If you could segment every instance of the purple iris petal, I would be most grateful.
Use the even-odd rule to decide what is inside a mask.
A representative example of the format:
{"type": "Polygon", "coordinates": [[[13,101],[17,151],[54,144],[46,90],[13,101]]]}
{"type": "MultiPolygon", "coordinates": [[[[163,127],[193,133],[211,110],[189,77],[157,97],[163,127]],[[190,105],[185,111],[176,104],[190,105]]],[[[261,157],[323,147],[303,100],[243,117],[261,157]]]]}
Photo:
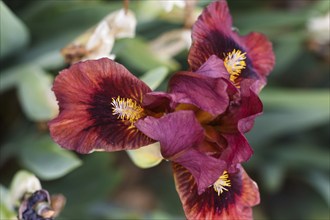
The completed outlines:
{"type": "Polygon", "coordinates": [[[205,76],[207,76],[213,78],[218,78],[222,77],[228,79],[229,81],[229,75],[227,69],[225,68],[223,60],[218,57],[219,56],[213,55],[202,65],[201,66],[196,72],[205,76]]]}
{"type": "Polygon", "coordinates": [[[224,112],[227,108],[229,102],[229,98],[227,92],[227,83],[221,78],[213,78],[190,72],[179,72],[174,75],[170,81],[169,85],[170,91],[173,95],[173,100],[178,103],[192,104],[201,109],[215,116],[220,114],[224,112]]]}
{"type": "Polygon", "coordinates": [[[179,153],[183,152],[187,149],[200,144],[204,137],[204,130],[198,122],[195,117],[194,112],[190,111],[178,111],[166,115],[160,118],[155,118],[149,116],[136,122],[136,127],[145,134],[151,138],[160,142],[161,146],[161,152],[163,157],[169,159],[175,157],[179,153]]]}
{"type": "Polygon", "coordinates": [[[191,111],[179,111],[164,116],[160,118],[147,117],[138,121],[136,124],[137,128],[151,138],[160,142],[161,146],[161,153],[164,158],[180,164],[190,171],[195,178],[198,185],[198,190],[201,194],[209,185],[213,184],[225,169],[226,163],[197,150],[198,145],[200,145],[204,137],[204,131],[203,129],[196,119],[194,113],[191,111]]]}

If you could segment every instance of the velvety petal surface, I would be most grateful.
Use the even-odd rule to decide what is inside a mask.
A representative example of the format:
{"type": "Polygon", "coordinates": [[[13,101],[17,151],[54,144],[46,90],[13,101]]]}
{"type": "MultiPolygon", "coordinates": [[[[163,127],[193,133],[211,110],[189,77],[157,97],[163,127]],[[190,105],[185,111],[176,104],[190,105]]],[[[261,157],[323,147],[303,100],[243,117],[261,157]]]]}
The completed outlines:
{"type": "Polygon", "coordinates": [[[160,142],[161,148],[161,152],[164,158],[168,159],[177,157],[177,155],[182,153],[186,151],[187,149],[200,144],[204,137],[203,129],[196,119],[193,111],[178,111],[166,115],[160,118],[156,118],[149,116],[143,119],[139,120],[136,124],[137,128],[151,138],[160,142]]]}
{"type": "Polygon", "coordinates": [[[231,103],[227,111],[217,120],[217,124],[221,125],[219,128],[221,132],[228,133],[234,133],[238,131],[245,133],[250,131],[254,124],[254,120],[258,115],[262,114],[263,106],[261,101],[257,95],[253,91],[249,90],[241,90],[241,95],[239,100],[235,102],[235,101],[231,103]]]}
{"type": "Polygon", "coordinates": [[[254,68],[259,74],[263,76],[267,76],[273,68],[275,63],[275,56],[272,47],[272,43],[268,40],[266,36],[260,33],[253,32],[245,36],[241,37],[240,36],[241,41],[245,46],[246,50],[248,54],[251,58],[252,64],[254,68]]]}
{"type": "Polygon", "coordinates": [[[224,64],[223,60],[222,60],[215,55],[211,55],[206,62],[202,64],[196,72],[205,76],[214,78],[218,78],[222,77],[229,80],[229,75],[224,65],[224,64]]]}
{"type": "Polygon", "coordinates": [[[253,153],[253,149],[252,149],[244,135],[243,135],[239,132],[231,134],[225,133],[221,134],[224,139],[225,137],[226,143],[227,141],[227,146],[223,151],[219,159],[226,161],[229,167],[236,164],[248,161],[252,155],[253,153]]]}
{"type": "Polygon", "coordinates": [[[107,58],[102,59],[82,62],[73,65],[69,68],[64,70],[56,77],[53,88],[59,104],[60,112],[56,118],[49,122],[50,133],[52,137],[57,143],[63,147],[71,150],[75,150],[80,153],[88,153],[94,150],[116,151],[126,149],[134,149],[154,142],[137,129],[130,121],[118,119],[118,115],[113,115],[112,101],[118,97],[130,99],[138,105],[141,105],[143,95],[151,91],[148,86],[134,76],[123,66],[107,58]]]}
{"type": "Polygon", "coordinates": [[[171,112],[173,111],[175,107],[175,103],[173,102],[172,97],[170,94],[163,92],[153,92],[146,94],[143,99],[143,107],[144,107],[154,112],[155,113],[161,113],[171,112]]]}
{"type": "Polygon", "coordinates": [[[193,42],[189,52],[188,62],[192,71],[197,71],[213,54],[223,60],[231,53],[235,51],[240,51],[241,54],[246,53],[244,60],[246,64],[236,81],[239,82],[245,79],[253,79],[256,81],[262,81],[259,86],[261,88],[254,88],[255,92],[259,92],[266,82],[265,76],[271,71],[274,65],[274,55],[272,49],[272,45],[264,35],[257,33],[252,33],[246,36],[240,37],[232,28],[232,20],[226,0],[220,0],[214,2],[207,6],[193,27],[192,36],[193,42]]]}
{"type": "Polygon", "coordinates": [[[223,59],[224,55],[229,52],[236,48],[242,50],[240,46],[232,38],[232,20],[227,3],[226,1],[222,0],[221,1],[217,1],[210,4],[205,8],[194,25],[192,31],[192,38],[193,42],[189,52],[188,58],[188,62],[192,71],[196,71],[202,64],[206,62],[209,57],[216,54],[219,58],[223,59]]]}
{"type": "Polygon", "coordinates": [[[258,188],[255,182],[251,180],[241,166],[238,167],[235,173],[228,173],[231,186],[226,188],[228,191],[224,190],[219,196],[212,186],[208,187],[203,194],[198,194],[197,185],[190,172],[182,166],[174,163],[173,168],[176,188],[181,200],[186,217],[192,220],[205,219],[238,220],[238,219],[247,220],[253,219],[252,212],[252,207],[258,204],[260,200],[258,188]]]}
{"type": "Polygon", "coordinates": [[[212,183],[214,183],[227,167],[227,163],[225,161],[215,158],[197,150],[192,148],[190,148],[185,152],[177,157],[171,160],[172,161],[181,165],[187,169],[191,173],[194,178],[197,185],[197,193],[200,194],[204,192],[212,183]]]}
{"type": "Polygon", "coordinates": [[[174,75],[171,79],[169,83],[169,91],[172,95],[173,101],[179,103],[192,104],[201,109],[215,116],[220,114],[224,112],[228,107],[229,99],[227,92],[227,83],[221,78],[213,78],[191,72],[179,72],[174,75]]]}
{"type": "Polygon", "coordinates": [[[226,163],[197,150],[197,146],[200,145],[204,137],[204,130],[195,118],[194,112],[190,111],[178,111],[166,115],[161,118],[146,117],[145,119],[139,120],[136,124],[139,130],[140,130],[151,138],[160,142],[162,156],[166,159],[179,163],[188,169],[193,175],[198,185],[198,189],[199,193],[203,192],[206,188],[216,180],[220,174],[225,169],[226,163]]]}

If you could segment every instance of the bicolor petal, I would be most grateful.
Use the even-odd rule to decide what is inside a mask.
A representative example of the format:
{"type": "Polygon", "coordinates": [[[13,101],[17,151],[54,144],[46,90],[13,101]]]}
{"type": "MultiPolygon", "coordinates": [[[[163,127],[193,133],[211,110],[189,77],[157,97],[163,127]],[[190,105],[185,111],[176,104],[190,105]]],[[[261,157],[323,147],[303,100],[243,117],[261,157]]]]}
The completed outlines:
{"type": "Polygon", "coordinates": [[[249,34],[240,38],[242,42],[245,46],[247,53],[251,58],[252,64],[254,68],[259,74],[263,76],[267,76],[273,68],[275,63],[275,56],[272,47],[272,43],[268,40],[266,36],[260,33],[253,32],[249,34]]]}
{"type": "Polygon", "coordinates": [[[62,147],[82,153],[89,153],[95,150],[115,151],[133,149],[155,142],[138,130],[134,125],[137,120],[145,116],[144,109],[141,107],[142,103],[143,95],[151,91],[149,87],[133,75],[123,66],[107,58],[103,59],[76,63],[69,68],[64,70],[56,77],[53,88],[58,101],[60,112],[56,118],[49,122],[50,133],[53,139],[62,147]]]}
{"type": "Polygon", "coordinates": [[[249,177],[240,165],[238,167],[235,172],[223,172],[219,178],[201,194],[198,194],[197,184],[189,171],[179,164],[173,164],[173,168],[176,187],[178,193],[187,219],[220,219],[227,220],[238,219],[247,220],[252,219],[252,207],[258,204],[260,201],[258,188],[255,182],[249,178],[249,177]]]}
{"type": "Polygon", "coordinates": [[[252,79],[255,81],[263,81],[259,85],[260,88],[253,88],[257,94],[266,82],[266,77],[272,69],[274,65],[274,55],[272,49],[272,45],[264,35],[257,33],[252,33],[246,36],[240,37],[237,33],[233,31],[232,24],[232,20],[226,0],[220,0],[212,3],[205,9],[193,27],[192,36],[193,42],[189,52],[188,62],[192,71],[197,71],[213,54],[223,60],[225,68],[226,68],[230,79],[239,89],[240,85],[240,82],[246,79],[252,79]]]}

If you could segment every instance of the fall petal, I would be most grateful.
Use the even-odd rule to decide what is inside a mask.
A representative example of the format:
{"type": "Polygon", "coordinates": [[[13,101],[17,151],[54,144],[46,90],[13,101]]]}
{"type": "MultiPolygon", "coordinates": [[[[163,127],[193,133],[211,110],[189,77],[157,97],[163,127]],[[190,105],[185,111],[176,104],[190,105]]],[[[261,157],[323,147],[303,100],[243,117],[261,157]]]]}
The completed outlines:
{"type": "Polygon", "coordinates": [[[197,185],[190,172],[182,166],[174,163],[173,168],[176,188],[181,200],[186,217],[193,220],[202,219],[222,219],[227,220],[238,219],[247,220],[252,219],[252,207],[258,204],[260,199],[257,185],[250,179],[241,166],[240,165],[235,173],[229,173],[230,186],[219,195],[212,186],[206,189],[204,193],[198,195],[197,185]]]}
{"type": "Polygon", "coordinates": [[[49,126],[51,135],[54,140],[63,147],[71,150],[75,150],[81,153],[88,153],[94,150],[116,151],[126,149],[133,149],[150,144],[152,140],[136,129],[136,128],[130,121],[120,119],[113,111],[113,107],[112,102],[119,97],[129,100],[141,106],[142,96],[150,91],[149,87],[130,73],[124,66],[105,58],[104,59],[82,62],[73,65],[68,69],[63,70],[56,78],[54,83],[53,90],[57,98],[60,110],[59,116],[49,122],[49,126]]]}
{"type": "Polygon", "coordinates": [[[198,195],[202,193],[211,185],[212,185],[226,168],[227,165],[225,161],[217,159],[213,157],[199,151],[195,149],[189,149],[183,154],[176,158],[172,159],[172,161],[181,165],[187,169],[193,176],[197,185],[197,189],[198,195]]]}
{"type": "Polygon", "coordinates": [[[251,59],[253,67],[259,74],[263,76],[267,76],[273,68],[275,63],[275,56],[272,49],[272,43],[268,40],[266,36],[260,33],[256,33],[254,32],[247,35],[248,36],[241,37],[241,40],[245,46],[248,54],[251,59]]]}
{"type": "Polygon", "coordinates": [[[232,21],[226,1],[220,0],[212,3],[205,9],[193,27],[192,36],[192,40],[193,42],[188,55],[188,61],[191,71],[198,71],[209,58],[214,55],[223,60],[230,76],[232,82],[239,88],[240,86],[240,82],[249,79],[253,79],[253,81],[261,81],[252,88],[256,93],[259,93],[261,89],[266,83],[266,77],[274,66],[274,56],[271,44],[263,34],[256,33],[252,33],[246,36],[241,37],[232,29],[232,21]]]}
{"type": "Polygon", "coordinates": [[[223,53],[229,52],[234,48],[240,49],[236,42],[230,39],[230,37],[232,30],[232,19],[226,1],[217,1],[212,3],[206,7],[194,25],[192,31],[192,37],[193,43],[189,52],[188,62],[192,71],[196,71],[211,55],[216,55],[222,59],[223,53]],[[230,48],[231,50],[229,51],[228,48],[230,48]]]}
{"type": "Polygon", "coordinates": [[[173,111],[175,107],[175,103],[173,102],[172,97],[170,94],[163,92],[153,92],[146,94],[143,99],[143,107],[144,107],[154,112],[155,113],[160,113],[169,112],[173,111]]]}
{"type": "Polygon", "coordinates": [[[227,92],[227,83],[221,78],[214,78],[208,77],[203,75],[190,72],[180,72],[175,74],[172,78],[169,83],[169,90],[172,95],[173,100],[178,103],[192,104],[201,109],[215,116],[220,114],[224,112],[227,107],[229,102],[229,98],[227,92]]]}

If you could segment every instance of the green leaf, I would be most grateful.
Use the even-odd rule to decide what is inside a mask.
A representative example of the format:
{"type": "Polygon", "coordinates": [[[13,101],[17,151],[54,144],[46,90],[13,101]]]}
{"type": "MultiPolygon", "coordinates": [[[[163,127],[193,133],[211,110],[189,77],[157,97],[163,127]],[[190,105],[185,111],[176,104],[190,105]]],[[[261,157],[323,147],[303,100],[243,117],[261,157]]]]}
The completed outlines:
{"type": "Polygon", "coordinates": [[[65,176],[57,180],[45,183],[44,187],[50,191],[59,192],[66,196],[67,202],[62,214],[68,219],[87,219],[85,220],[96,219],[94,215],[90,215],[90,210],[93,203],[107,200],[110,192],[115,190],[122,178],[122,169],[118,169],[113,160],[113,155],[102,152],[96,152],[88,155],[82,155],[83,162],[84,162],[82,166],[65,176]]]}
{"type": "Polygon", "coordinates": [[[155,90],[164,80],[168,74],[169,73],[168,68],[162,66],[157,68],[156,68],[149,71],[140,77],[140,79],[144,82],[153,90],[155,90]]]}
{"type": "Polygon", "coordinates": [[[265,107],[264,113],[261,117],[257,118],[254,128],[247,135],[253,146],[260,146],[265,145],[265,142],[280,136],[304,130],[318,125],[322,125],[329,122],[330,109],[330,100],[328,91],[324,90],[313,91],[299,90],[290,90],[272,89],[270,90],[266,90],[260,95],[265,107]]]}
{"type": "Polygon", "coordinates": [[[113,11],[121,8],[122,4],[121,2],[117,2],[93,1],[76,0],[72,1],[31,1],[22,13],[22,18],[25,22],[33,34],[34,40],[38,42],[43,41],[48,42],[49,39],[54,37],[57,38],[72,31],[77,32],[77,30],[81,34],[88,29],[97,24],[100,20],[113,11]]]}
{"type": "Polygon", "coordinates": [[[61,148],[61,147],[54,143],[48,135],[44,135],[38,138],[34,138],[26,142],[22,149],[20,156],[21,160],[25,167],[32,171],[34,173],[40,178],[44,180],[50,180],[55,179],[61,177],[65,175],[74,169],[81,165],[81,162],[74,153],[61,148]]]}
{"type": "Polygon", "coordinates": [[[281,31],[285,27],[290,27],[298,25],[305,23],[307,18],[305,14],[300,11],[294,12],[288,12],[281,10],[250,10],[248,11],[240,11],[239,14],[234,12],[234,26],[237,26],[240,31],[245,34],[251,31],[251,30],[259,32],[265,33],[265,30],[274,29],[281,31]]]}
{"type": "Polygon", "coordinates": [[[23,69],[22,65],[17,67],[14,67],[6,70],[1,73],[0,78],[0,93],[2,93],[9,89],[10,89],[16,86],[20,80],[21,76],[21,73],[23,69]]]}
{"type": "Polygon", "coordinates": [[[113,50],[113,53],[117,55],[115,56],[120,59],[124,64],[126,66],[130,69],[135,69],[142,72],[146,72],[152,69],[158,68],[160,66],[164,66],[172,70],[178,68],[178,64],[173,60],[163,60],[159,58],[156,54],[153,54],[147,43],[143,39],[137,38],[132,39],[122,39],[117,41],[113,50]]]}
{"type": "Polygon", "coordinates": [[[263,186],[270,192],[274,193],[279,192],[283,184],[284,179],[285,175],[285,170],[284,170],[282,165],[277,163],[268,162],[268,163],[263,165],[260,169],[261,169],[261,174],[263,178],[260,180],[263,182],[263,186]]]}
{"type": "Polygon", "coordinates": [[[259,95],[264,104],[265,108],[272,108],[294,110],[298,112],[309,111],[314,113],[320,113],[329,115],[330,111],[330,95],[329,90],[306,90],[273,88],[271,89],[266,89],[259,95]]]}
{"type": "Polygon", "coordinates": [[[1,0],[0,3],[0,13],[1,17],[0,22],[1,31],[0,38],[0,58],[2,58],[16,51],[24,46],[28,43],[29,39],[29,34],[27,29],[25,26],[13,13],[1,0]]]}
{"type": "Polygon", "coordinates": [[[32,120],[38,121],[49,120],[56,116],[58,113],[58,108],[55,96],[51,90],[52,82],[52,78],[43,71],[40,67],[32,65],[27,65],[24,69],[22,68],[21,76],[18,87],[18,94],[20,102],[23,108],[25,114],[32,120]]]}
{"type": "Polygon", "coordinates": [[[275,57],[276,55],[276,61],[274,70],[272,75],[275,75],[280,74],[285,72],[290,65],[290,64],[294,63],[295,59],[297,59],[298,55],[302,53],[304,48],[301,46],[304,40],[306,39],[305,32],[296,32],[298,33],[282,34],[283,35],[277,37],[273,40],[276,42],[276,47],[274,47],[275,57]],[[290,50],[287,49],[290,48],[290,50]]]}
{"type": "Polygon", "coordinates": [[[319,193],[324,199],[328,206],[330,206],[330,190],[329,186],[330,186],[329,174],[325,174],[321,172],[318,170],[312,170],[314,171],[310,171],[307,175],[303,175],[303,177],[305,180],[307,182],[316,189],[319,193]]]}

